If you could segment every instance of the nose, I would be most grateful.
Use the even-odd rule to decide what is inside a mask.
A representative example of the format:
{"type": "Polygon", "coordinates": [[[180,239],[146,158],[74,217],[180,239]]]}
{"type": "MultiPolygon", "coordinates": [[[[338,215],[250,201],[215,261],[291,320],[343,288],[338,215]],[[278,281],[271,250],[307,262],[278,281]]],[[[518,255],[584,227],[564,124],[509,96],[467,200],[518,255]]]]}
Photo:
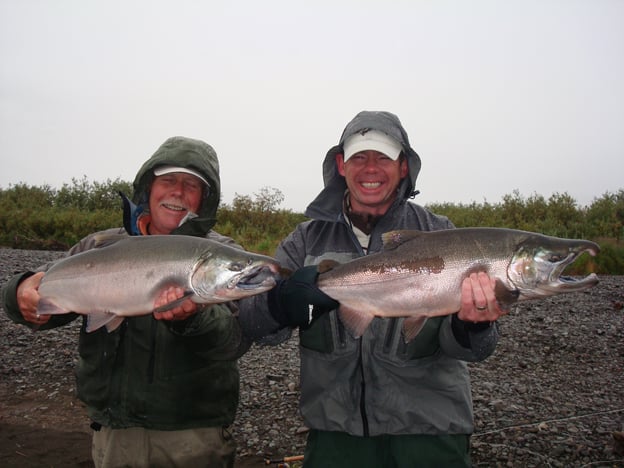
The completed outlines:
{"type": "Polygon", "coordinates": [[[183,181],[179,180],[176,180],[175,183],[171,184],[170,187],[171,193],[178,194],[182,194],[184,191],[184,185],[183,181]]]}
{"type": "Polygon", "coordinates": [[[367,171],[372,171],[377,170],[378,167],[377,160],[375,157],[368,156],[365,161],[364,168],[367,171]]]}

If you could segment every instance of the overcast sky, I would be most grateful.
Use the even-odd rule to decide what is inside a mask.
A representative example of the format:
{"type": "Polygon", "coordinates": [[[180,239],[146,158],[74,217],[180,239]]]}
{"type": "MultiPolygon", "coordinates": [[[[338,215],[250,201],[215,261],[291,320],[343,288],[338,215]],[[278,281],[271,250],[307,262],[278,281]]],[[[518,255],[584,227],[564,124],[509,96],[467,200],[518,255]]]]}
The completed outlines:
{"type": "Polygon", "coordinates": [[[568,192],[581,206],[606,193],[624,188],[624,0],[376,0],[260,0],[135,0],[0,0],[0,189],[18,183],[59,187],[75,178],[133,180],[136,171],[166,138],[179,134],[211,143],[220,157],[223,201],[230,203],[235,194],[253,195],[263,187],[277,188],[286,196],[282,207],[301,212],[322,188],[321,162],[329,148],[337,143],[346,123],[360,110],[387,110],[399,115],[424,163],[416,186],[421,192],[416,202],[497,202],[516,189],[523,196],[568,192]]]}

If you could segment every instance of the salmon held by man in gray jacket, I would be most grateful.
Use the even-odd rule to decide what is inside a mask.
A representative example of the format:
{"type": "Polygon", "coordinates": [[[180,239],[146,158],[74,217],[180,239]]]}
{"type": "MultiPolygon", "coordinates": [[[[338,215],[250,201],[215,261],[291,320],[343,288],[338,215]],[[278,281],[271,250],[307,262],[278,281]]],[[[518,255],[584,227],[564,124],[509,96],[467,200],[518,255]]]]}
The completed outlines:
{"type": "MultiPolygon", "coordinates": [[[[39,315],[75,312],[87,316],[87,331],[91,332],[103,326],[110,332],[116,329],[126,317],[161,312],[173,308],[189,297],[196,303],[207,304],[222,303],[265,292],[275,286],[280,264],[270,257],[249,252],[204,238],[176,235],[131,236],[120,236],[121,240],[108,245],[65,258],[51,267],[46,273],[39,288],[40,300],[37,311],[39,315]],[[171,285],[185,288],[185,295],[180,299],[155,309],[154,304],[160,292],[171,285]]],[[[104,244],[115,239],[101,239],[104,244]]]]}
{"type": "Polygon", "coordinates": [[[586,251],[594,257],[599,251],[599,246],[592,241],[557,238],[531,232],[498,228],[462,228],[429,232],[413,231],[394,231],[383,234],[384,251],[339,264],[328,259],[319,264],[318,288],[340,303],[339,316],[346,327],[355,338],[362,335],[374,317],[404,317],[403,330],[405,341],[413,339],[421,329],[427,318],[452,314],[460,310],[461,284],[471,273],[483,271],[496,280],[496,298],[505,309],[516,302],[589,289],[599,282],[594,273],[580,280],[561,275],[565,268],[586,251]]]}

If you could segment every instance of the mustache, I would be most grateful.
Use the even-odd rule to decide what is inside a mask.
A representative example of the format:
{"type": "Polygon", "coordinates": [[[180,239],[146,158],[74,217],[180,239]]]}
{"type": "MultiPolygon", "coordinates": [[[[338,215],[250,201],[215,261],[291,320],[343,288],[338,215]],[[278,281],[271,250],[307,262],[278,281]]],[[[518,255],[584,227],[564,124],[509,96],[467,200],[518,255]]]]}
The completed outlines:
{"type": "Polygon", "coordinates": [[[182,209],[188,211],[190,211],[189,207],[181,200],[177,199],[167,199],[162,201],[161,200],[160,205],[168,205],[166,206],[182,209]]]}

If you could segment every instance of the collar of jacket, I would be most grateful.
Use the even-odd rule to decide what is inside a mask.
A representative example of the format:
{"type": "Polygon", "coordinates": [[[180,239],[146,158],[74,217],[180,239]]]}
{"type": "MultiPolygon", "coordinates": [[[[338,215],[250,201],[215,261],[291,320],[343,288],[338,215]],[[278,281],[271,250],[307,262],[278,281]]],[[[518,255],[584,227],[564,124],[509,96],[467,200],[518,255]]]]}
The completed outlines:
{"type": "MultiPolygon", "coordinates": [[[[343,208],[343,201],[346,194],[346,189],[343,191],[329,203],[325,204],[321,201],[316,203],[318,199],[311,203],[306,210],[305,215],[312,219],[323,221],[348,223],[347,219],[347,215],[343,208]]],[[[393,215],[397,208],[407,202],[407,200],[397,197],[384,215],[380,216],[375,224],[377,225],[380,220],[393,215]]],[[[328,196],[328,191],[323,191],[320,195],[328,196]]]]}

